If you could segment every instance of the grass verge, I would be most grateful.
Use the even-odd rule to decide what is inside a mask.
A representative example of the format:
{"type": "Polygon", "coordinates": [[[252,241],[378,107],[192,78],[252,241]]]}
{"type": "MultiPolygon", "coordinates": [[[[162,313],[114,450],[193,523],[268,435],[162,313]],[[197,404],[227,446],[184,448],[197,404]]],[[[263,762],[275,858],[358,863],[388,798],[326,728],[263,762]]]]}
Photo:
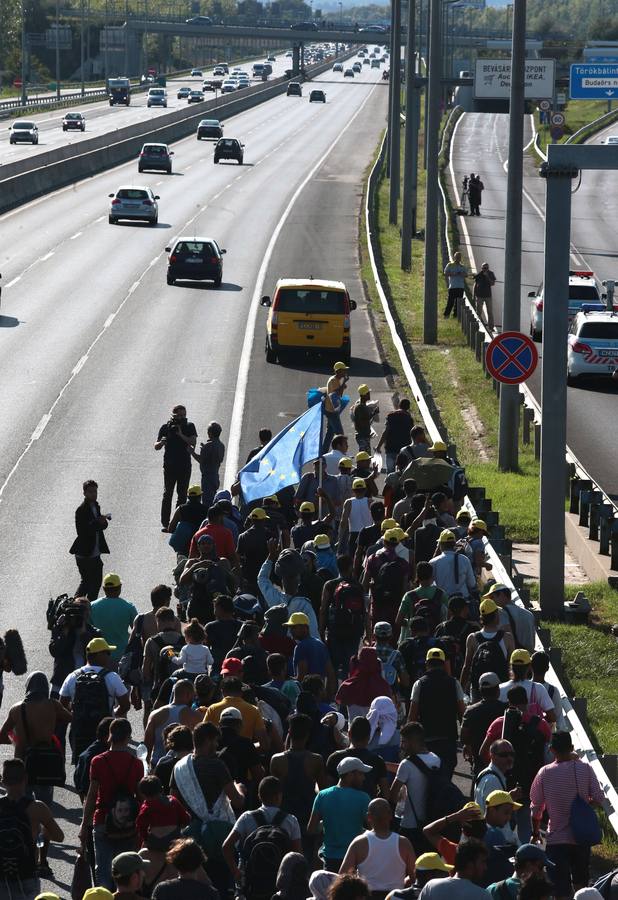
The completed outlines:
{"type": "MultiPolygon", "coordinates": [[[[565,142],[569,137],[587,124],[598,118],[607,112],[607,103],[603,101],[578,100],[568,102],[563,111],[566,118],[564,134],[559,143],[565,142]]],[[[538,109],[534,112],[535,120],[535,125],[539,134],[539,143],[542,150],[546,153],[548,144],[552,142],[549,125],[540,125],[538,109]]],[[[615,110],[616,117],[618,120],[618,110],[615,110]]],[[[614,119],[609,118],[607,124],[614,119]]]]}

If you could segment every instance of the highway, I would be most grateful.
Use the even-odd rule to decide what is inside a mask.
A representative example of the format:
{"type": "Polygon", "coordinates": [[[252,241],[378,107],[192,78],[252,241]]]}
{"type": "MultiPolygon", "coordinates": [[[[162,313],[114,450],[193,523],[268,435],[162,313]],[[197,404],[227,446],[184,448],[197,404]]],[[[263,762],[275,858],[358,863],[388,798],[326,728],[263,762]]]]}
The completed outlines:
{"type": "MultiPolygon", "coordinates": [[[[485,187],[480,216],[462,219],[477,268],[486,260],[497,277],[494,298],[496,326],[501,327],[504,271],[504,226],[506,206],[506,180],[505,165],[508,155],[508,115],[475,113],[464,115],[456,127],[452,150],[452,168],[459,192],[463,175],[479,172],[485,187]]],[[[618,385],[602,379],[594,379],[568,389],[568,411],[567,438],[569,446],[590,474],[611,497],[618,498],[618,469],[616,465],[615,448],[618,437],[617,397],[618,385]]],[[[601,280],[618,277],[617,256],[613,221],[616,204],[615,173],[585,172],[580,186],[572,198],[571,266],[575,269],[593,270],[601,280]]],[[[527,333],[529,328],[529,291],[536,289],[543,279],[545,186],[532,159],[526,155],[523,212],[521,330],[527,333]]],[[[541,389],[541,365],[527,384],[540,402],[541,389]]],[[[594,139],[597,143],[617,128],[615,124],[594,139]]],[[[527,117],[525,143],[532,137],[530,121],[527,117]]]]}
{"type": "MultiPolygon", "coordinates": [[[[3,232],[1,259],[5,286],[0,324],[0,380],[4,402],[0,409],[0,594],[5,602],[1,626],[21,629],[31,667],[51,671],[44,612],[49,596],[76,589],[76,569],[68,551],[74,535],[73,516],[85,477],[97,479],[102,510],[113,515],[107,535],[112,553],[104,568],[121,573],[124,595],[145,611],[151,586],[170,581],[174,557],[159,529],[162,457],[152,450],[158,429],[175,403],[184,402],[202,440],[210,419],[221,421],[226,449],[226,485],[265,424],[275,431],[305,408],[308,387],[326,383],[328,364],[301,359],[287,366],[266,364],[263,351],[265,313],[256,304],[281,275],[343,278],[359,305],[352,322],[352,385],[367,382],[386,413],[388,389],[362,291],[358,260],[358,235],[363,177],[386,121],[387,87],[378,70],[353,79],[329,72],[318,80],[327,92],[327,104],[309,104],[307,86],[303,98],[279,97],[226,122],[225,134],[245,141],[245,165],[212,164],[212,145],[189,138],[175,144],[175,175],[137,174],[135,161],[0,216],[3,232]],[[213,235],[227,251],[221,289],[202,284],[168,287],[165,282],[165,246],[179,233],[213,235]],[[107,195],[125,181],[152,185],[161,196],[158,227],[107,224],[107,195]]],[[[56,881],[41,886],[68,895],[79,819],[75,794],[59,790],[55,810],[67,828],[66,843],[50,854],[56,881]]],[[[23,697],[23,679],[6,676],[4,710],[23,697]]]]}
{"type": "MultiPolygon", "coordinates": [[[[147,107],[147,92],[132,92],[130,106],[109,105],[109,101],[93,102],[72,106],[65,109],[39,113],[25,113],[20,119],[37,122],[39,130],[39,145],[23,144],[9,145],[8,130],[11,120],[5,120],[6,138],[0,146],[0,166],[57,148],[66,144],[75,144],[98,135],[151,119],[188,106],[199,112],[199,104],[187,104],[187,99],[177,99],[177,92],[180,87],[187,86],[193,89],[201,88],[203,81],[212,75],[212,69],[203,69],[203,77],[183,77],[167,80],[168,107],[147,107]],[[62,121],[66,112],[81,112],[86,120],[86,131],[62,131],[62,121]]],[[[283,54],[278,54],[271,78],[281,77],[290,65],[290,60],[283,54]]],[[[252,64],[257,58],[250,62],[230,64],[230,73],[236,64],[252,76],[252,64]]],[[[205,93],[205,102],[215,98],[215,93],[205,93]]],[[[256,78],[251,84],[260,83],[256,78]]],[[[266,57],[259,57],[260,62],[266,57]]]]}

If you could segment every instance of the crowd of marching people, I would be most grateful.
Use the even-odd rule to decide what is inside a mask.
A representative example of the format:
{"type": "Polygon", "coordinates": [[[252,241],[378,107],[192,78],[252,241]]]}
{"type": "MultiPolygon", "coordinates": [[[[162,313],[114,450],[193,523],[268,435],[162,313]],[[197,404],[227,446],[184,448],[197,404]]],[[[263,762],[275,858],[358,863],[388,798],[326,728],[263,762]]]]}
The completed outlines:
{"type": "MultiPolygon", "coordinates": [[[[64,841],[62,811],[54,803],[54,789],[72,782],[82,802],[71,895],[79,900],[216,898],[350,900],[551,900],[611,898],[589,887],[591,847],[601,839],[595,810],[605,800],[592,768],[575,754],[556,688],[546,681],[549,657],[535,648],[535,619],[493,575],[486,553],[487,526],[464,508],[465,476],[442,443],[430,443],[402,398],[376,435],[379,411],[365,384],[350,409],[351,434],[346,436],[338,402],[350,380],[347,366],[337,362],[329,383],[324,452],[297,485],[246,503],[239,483],[220,490],[219,471],[226,451],[215,421],[197,452],[197,431],[180,405],[160,430],[154,448],[163,451],[164,487],[160,524],[170,546],[170,583],[150,586],[150,609],[126,595],[120,574],[103,571],[111,516],[101,513],[96,482],[84,482],[72,550],[81,579],[75,594],[60,596],[48,606],[52,673],[30,672],[23,701],[6,710],[0,742],[14,744],[14,758],[3,761],[0,806],[0,890],[8,897],[36,897],[39,878],[54,878],[48,857],[50,844],[64,841]],[[199,463],[201,479],[191,479],[192,459],[199,463]],[[384,452],[385,478],[376,454],[384,452]]],[[[4,671],[26,672],[19,636],[10,633],[3,642],[4,671]]],[[[265,427],[249,460],[267,449],[273,435],[265,427]]]]}

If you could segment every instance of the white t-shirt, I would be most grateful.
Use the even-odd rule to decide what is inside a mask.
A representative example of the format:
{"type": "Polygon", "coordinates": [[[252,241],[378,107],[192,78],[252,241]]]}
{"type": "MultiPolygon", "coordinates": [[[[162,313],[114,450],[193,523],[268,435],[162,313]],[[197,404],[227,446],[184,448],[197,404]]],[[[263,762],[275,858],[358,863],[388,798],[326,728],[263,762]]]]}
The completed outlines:
{"type": "MultiPolygon", "coordinates": [[[[400,762],[396,775],[396,779],[405,785],[405,805],[402,820],[402,826],[406,828],[414,828],[423,823],[426,815],[427,778],[410,760],[405,759],[400,762]]],[[[419,754],[419,758],[430,768],[437,769],[442,765],[439,757],[431,752],[419,754]]]]}
{"type": "Polygon", "coordinates": [[[207,674],[214,661],[210,650],[204,644],[187,644],[183,646],[179,655],[172,658],[172,661],[176,664],[180,664],[185,671],[192,674],[207,674]]]}
{"type": "MultiPolygon", "coordinates": [[[[105,681],[109,697],[110,712],[112,711],[118,699],[127,695],[128,691],[120,677],[116,672],[110,671],[105,677],[105,681]]],[[[72,701],[75,694],[75,689],[77,678],[82,672],[99,672],[103,670],[101,666],[86,665],[69,674],[64,681],[60,690],[60,697],[70,698],[72,701]]]]}
{"type": "Polygon", "coordinates": [[[513,687],[518,686],[525,687],[529,703],[535,703],[539,705],[543,712],[554,711],[554,703],[550,697],[545,687],[539,683],[533,682],[530,678],[519,682],[509,681],[500,684],[500,695],[499,700],[505,703],[508,702],[507,693],[513,687]]]}
{"type": "Polygon", "coordinates": [[[338,466],[341,459],[345,457],[345,454],[335,448],[328,453],[324,454],[323,458],[326,465],[327,474],[334,476],[339,476],[339,471],[338,466]]]}

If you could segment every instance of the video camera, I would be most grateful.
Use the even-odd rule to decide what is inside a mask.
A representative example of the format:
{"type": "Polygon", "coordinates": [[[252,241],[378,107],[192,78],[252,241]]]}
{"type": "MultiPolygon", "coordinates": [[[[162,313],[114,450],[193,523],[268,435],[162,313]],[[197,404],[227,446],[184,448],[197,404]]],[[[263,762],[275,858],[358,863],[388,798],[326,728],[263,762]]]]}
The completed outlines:
{"type": "Polygon", "coordinates": [[[50,597],[46,614],[48,630],[52,631],[56,628],[64,625],[75,630],[80,629],[84,623],[86,612],[85,608],[80,604],[75,602],[75,598],[71,597],[67,594],[63,594],[54,599],[50,597]]]}

